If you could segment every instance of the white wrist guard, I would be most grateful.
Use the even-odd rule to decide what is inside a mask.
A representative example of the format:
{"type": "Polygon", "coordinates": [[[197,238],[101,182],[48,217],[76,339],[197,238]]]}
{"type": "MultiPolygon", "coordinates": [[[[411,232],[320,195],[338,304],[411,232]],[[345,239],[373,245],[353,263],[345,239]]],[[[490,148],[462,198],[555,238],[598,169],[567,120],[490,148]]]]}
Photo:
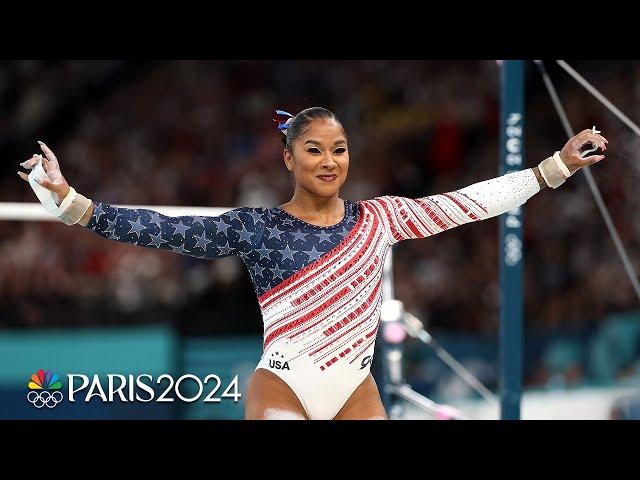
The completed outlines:
{"type": "Polygon", "coordinates": [[[570,171],[562,161],[557,150],[552,156],[544,160],[538,165],[541,175],[549,187],[556,189],[566,181],[571,175],[570,171]]]}
{"type": "Polygon", "coordinates": [[[88,209],[93,201],[76,192],[74,188],[70,186],[70,191],[60,205],[59,209],[63,212],[58,218],[67,225],[72,225],[77,223],[81,219],[88,209]]]}
{"type": "Polygon", "coordinates": [[[37,165],[33,167],[28,177],[30,185],[46,211],[50,213],[68,225],[76,224],[86,212],[92,203],[91,199],[89,199],[78,193],[71,187],[68,194],[58,206],[51,191],[41,186],[37,180],[41,178],[48,178],[40,162],[37,165]]]}

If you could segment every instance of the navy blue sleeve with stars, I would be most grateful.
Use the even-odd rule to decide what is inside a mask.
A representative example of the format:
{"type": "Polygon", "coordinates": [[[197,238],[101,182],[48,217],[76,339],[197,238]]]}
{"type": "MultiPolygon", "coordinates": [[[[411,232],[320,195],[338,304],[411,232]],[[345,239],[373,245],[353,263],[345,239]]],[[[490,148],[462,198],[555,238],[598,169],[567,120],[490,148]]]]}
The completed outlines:
{"type": "Polygon", "coordinates": [[[254,227],[259,226],[259,216],[253,208],[238,208],[217,217],[186,216],[172,217],[147,209],[133,209],[115,206],[105,203],[95,202],[93,213],[87,227],[105,238],[133,245],[151,248],[156,248],[205,259],[219,258],[231,255],[238,255],[249,250],[251,237],[255,232],[255,228],[247,229],[247,225],[254,227]]]}
{"type": "Polygon", "coordinates": [[[143,247],[160,249],[204,259],[211,259],[234,255],[240,256],[248,268],[257,294],[261,295],[337,246],[346,236],[356,223],[359,211],[356,204],[346,200],[345,216],[340,223],[329,227],[319,227],[299,220],[278,208],[256,208],[244,207],[231,210],[217,217],[186,216],[170,217],[148,209],[133,209],[114,206],[106,203],[94,202],[94,210],[87,227],[102,237],[120,242],[143,247]]]}

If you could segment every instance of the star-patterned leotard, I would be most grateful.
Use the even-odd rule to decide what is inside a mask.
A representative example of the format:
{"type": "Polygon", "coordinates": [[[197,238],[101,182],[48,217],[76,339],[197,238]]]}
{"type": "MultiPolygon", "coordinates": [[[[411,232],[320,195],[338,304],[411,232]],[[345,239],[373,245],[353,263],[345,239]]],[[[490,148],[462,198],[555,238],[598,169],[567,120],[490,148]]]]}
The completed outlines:
{"type": "Polygon", "coordinates": [[[257,367],[271,371],[288,384],[297,396],[310,419],[332,419],[369,373],[380,316],[382,267],[389,248],[400,240],[424,238],[465,223],[489,218],[520,206],[541,189],[532,170],[528,169],[475,184],[457,191],[416,199],[388,196],[355,202],[344,200],[345,213],[341,223],[322,228],[300,220],[279,208],[237,208],[216,217],[181,216],[171,217],[146,209],[130,209],[97,202],[87,228],[106,238],[143,247],[163,249],[204,259],[211,259],[233,255],[240,256],[249,270],[258,299],[264,323],[263,355],[257,367]]]}

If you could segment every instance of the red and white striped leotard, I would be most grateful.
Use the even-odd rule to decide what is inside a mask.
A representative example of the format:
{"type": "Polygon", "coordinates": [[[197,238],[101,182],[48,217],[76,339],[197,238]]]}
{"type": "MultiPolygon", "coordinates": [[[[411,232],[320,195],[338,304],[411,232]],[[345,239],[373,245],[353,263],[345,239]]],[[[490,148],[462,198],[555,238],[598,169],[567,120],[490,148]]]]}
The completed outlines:
{"type": "Polygon", "coordinates": [[[264,322],[264,352],[258,368],[264,368],[276,374],[293,389],[311,419],[330,419],[335,416],[353,392],[368,375],[379,325],[382,296],[382,274],[385,257],[390,247],[401,240],[423,238],[463,224],[496,216],[519,206],[541,189],[531,169],[468,186],[462,190],[416,199],[388,196],[357,202],[360,212],[358,221],[343,241],[323,256],[259,297],[259,302],[264,322]]]}
{"type": "Polygon", "coordinates": [[[142,247],[156,248],[207,260],[236,254],[242,258],[251,276],[264,320],[264,351],[258,366],[274,373],[290,386],[300,400],[310,419],[332,419],[369,373],[380,318],[382,269],[389,247],[401,240],[423,238],[463,224],[499,215],[524,203],[540,189],[533,171],[528,169],[472,185],[461,190],[417,199],[388,196],[353,203],[345,199],[345,219],[335,226],[318,227],[296,219],[279,208],[237,208],[217,217],[171,217],[146,209],[131,209],[94,201],[94,210],[87,227],[105,238],[142,247]]]}

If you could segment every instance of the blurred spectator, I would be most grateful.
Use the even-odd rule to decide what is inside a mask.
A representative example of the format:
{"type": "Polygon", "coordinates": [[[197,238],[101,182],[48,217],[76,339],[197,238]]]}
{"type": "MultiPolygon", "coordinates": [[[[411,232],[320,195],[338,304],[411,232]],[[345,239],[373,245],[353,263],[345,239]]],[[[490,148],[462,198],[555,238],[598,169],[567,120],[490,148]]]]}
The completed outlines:
{"type": "Polygon", "coordinates": [[[611,407],[609,419],[613,420],[640,420],[640,397],[639,393],[634,395],[629,395],[616,399],[611,407]]]}

